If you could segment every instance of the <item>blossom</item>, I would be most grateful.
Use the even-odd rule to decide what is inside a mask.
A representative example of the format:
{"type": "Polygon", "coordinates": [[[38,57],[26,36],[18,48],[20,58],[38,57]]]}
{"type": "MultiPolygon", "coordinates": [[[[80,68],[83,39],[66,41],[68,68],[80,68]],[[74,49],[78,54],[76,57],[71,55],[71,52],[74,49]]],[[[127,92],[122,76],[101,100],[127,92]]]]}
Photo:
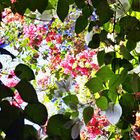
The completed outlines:
{"type": "Polygon", "coordinates": [[[92,69],[97,71],[98,69],[99,71],[99,67],[94,61],[93,56],[96,55],[96,52],[91,50],[89,51],[90,50],[85,50],[77,54],[76,55],[76,56],[68,54],[65,57],[61,62],[60,64],[64,69],[64,73],[69,74],[70,74],[74,77],[76,77],[78,75],[83,75],[90,76],[92,69]]]}
{"type": "Polygon", "coordinates": [[[47,34],[46,41],[49,42],[60,44],[62,43],[62,36],[58,34],[54,31],[51,31],[47,34]]]}
{"type": "Polygon", "coordinates": [[[16,91],[13,93],[15,94],[11,103],[11,105],[13,105],[17,107],[21,107],[19,106],[24,102],[21,97],[19,93],[16,91]]]}
{"type": "MultiPolygon", "coordinates": [[[[6,7],[2,13],[2,19],[5,23],[9,23],[14,22],[14,24],[16,20],[18,23],[19,24],[24,22],[24,16],[21,15],[17,13],[13,14],[15,13],[12,13],[11,9],[7,8],[6,7]]],[[[13,0],[13,1],[14,1],[15,0],[13,0]]]]}
{"type": "Polygon", "coordinates": [[[49,79],[49,75],[47,73],[40,71],[39,70],[37,77],[36,76],[37,84],[41,87],[43,87],[47,86],[49,79]]]}
{"type": "Polygon", "coordinates": [[[46,31],[45,27],[42,25],[37,25],[31,24],[28,26],[24,26],[23,33],[25,37],[29,38],[29,45],[33,47],[33,48],[36,47],[40,46],[41,43],[43,39],[43,35],[45,35],[46,31]]]}
{"type": "Polygon", "coordinates": [[[9,0],[12,2],[10,3],[15,3],[17,1],[15,0],[9,0]]]}
{"type": "Polygon", "coordinates": [[[109,124],[109,123],[106,117],[102,115],[101,115],[99,110],[96,110],[94,113],[93,117],[91,119],[87,125],[86,128],[84,132],[88,132],[84,135],[90,139],[88,140],[93,140],[96,136],[101,135],[99,136],[104,135],[105,131],[106,132],[104,128],[108,126],[109,124]]]}
{"type": "Polygon", "coordinates": [[[5,86],[12,88],[10,87],[14,87],[18,84],[19,80],[16,76],[14,72],[15,71],[10,71],[10,74],[2,77],[2,79],[1,79],[4,85],[7,85],[5,86]]]}

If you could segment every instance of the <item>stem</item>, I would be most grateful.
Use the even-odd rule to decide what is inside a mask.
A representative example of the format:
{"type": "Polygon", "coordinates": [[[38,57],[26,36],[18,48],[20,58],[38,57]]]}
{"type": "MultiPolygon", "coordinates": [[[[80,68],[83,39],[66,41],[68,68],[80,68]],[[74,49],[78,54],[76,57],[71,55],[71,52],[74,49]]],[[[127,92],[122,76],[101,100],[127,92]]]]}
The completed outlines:
{"type": "MultiPolygon", "coordinates": [[[[113,28],[112,35],[113,33],[113,38],[115,38],[115,31],[116,19],[116,11],[114,14],[114,18],[113,21],[114,19],[113,24],[113,28]]],[[[116,55],[115,44],[113,50],[114,48],[114,58],[116,58],[116,55]]],[[[113,71],[115,74],[115,71],[116,65],[114,64],[113,71]]],[[[114,43],[116,44],[115,41],[114,43]]]]}

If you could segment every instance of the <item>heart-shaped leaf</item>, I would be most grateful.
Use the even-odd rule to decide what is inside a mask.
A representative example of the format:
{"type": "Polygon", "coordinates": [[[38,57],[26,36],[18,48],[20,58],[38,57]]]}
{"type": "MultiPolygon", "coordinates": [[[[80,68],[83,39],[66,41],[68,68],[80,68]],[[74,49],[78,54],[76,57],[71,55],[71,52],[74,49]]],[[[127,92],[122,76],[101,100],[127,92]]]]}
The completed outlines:
{"type": "Polygon", "coordinates": [[[86,107],[83,111],[83,118],[86,125],[91,119],[93,115],[94,111],[92,107],[90,106],[86,107]]]}
{"type": "Polygon", "coordinates": [[[71,120],[67,117],[61,114],[58,114],[53,116],[48,120],[48,124],[46,130],[47,128],[47,134],[49,137],[53,136],[57,136],[61,139],[59,140],[71,140],[71,131],[70,127],[69,129],[65,127],[65,124],[71,120]]]}
{"type": "Polygon", "coordinates": [[[35,90],[33,86],[27,81],[21,80],[16,86],[15,88],[17,89],[20,95],[25,102],[32,103],[37,103],[38,101],[37,95],[35,90]]]}
{"type": "Polygon", "coordinates": [[[17,65],[14,72],[15,72],[16,76],[20,78],[21,79],[23,79],[29,81],[35,79],[34,73],[33,72],[31,68],[30,70],[30,67],[24,64],[21,64],[17,65]]]}
{"type": "Polygon", "coordinates": [[[58,0],[57,9],[57,14],[61,21],[63,22],[67,15],[69,11],[69,2],[66,0],[58,0]]]}
{"type": "Polygon", "coordinates": [[[120,104],[115,104],[115,105],[111,103],[110,104],[107,110],[106,111],[106,116],[109,122],[114,125],[117,124],[120,119],[120,118],[122,114],[122,106],[121,108],[120,104]]]}
{"type": "Polygon", "coordinates": [[[100,98],[96,100],[96,105],[102,110],[106,110],[108,107],[108,101],[106,97],[105,96],[101,96],[100,98]]]}
{"type": "Polygon", "coordinates": [[[48,113],[46,108],[43,104],[39,103],[35,103],[37,104],[29,104],[26,106],[24,112],[25,110],[25,114],[26,116],[25,117],[31,121],[40,125],[44,125],[46,122],[48,118],[48,113]]]}
{"type": "Polygon", "coordinates": [[[83,16],[79,16],[76,21],[75,30],[76,34],[78,34],[82,32],[86,27],[88,25],[88,21],[87,17],[83,16]]]}

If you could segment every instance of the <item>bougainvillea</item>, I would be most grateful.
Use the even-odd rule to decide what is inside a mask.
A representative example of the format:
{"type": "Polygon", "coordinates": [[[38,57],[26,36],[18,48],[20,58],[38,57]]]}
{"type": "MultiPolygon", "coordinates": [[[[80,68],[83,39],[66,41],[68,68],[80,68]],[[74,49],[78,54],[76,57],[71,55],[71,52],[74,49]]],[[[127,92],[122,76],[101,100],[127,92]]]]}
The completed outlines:
{"type": "Polygon", "coordinates": [[[0,30],[0,53],[6,60],[0,58],[0,134],[7,139],[23,140],[30,139],[54,139],[63,140],[80,139],[85,140],[102,139],[111,139],[116,140],[133,138],[137,140],[140,140],[139,123],[139,95],[140,91],[139,56],[140,26],[139,15],[139,2],[130,0],[110,1],[104,0],[100,1],[96,0],[83,0],[79,1],[75,0],[70,1],[62,0],[55,1],[51,0],[34,0],[34,4],[30,1],[11,0],[5,1],[0,1],[0,10],[1,14],[0,19],[1,23],[0,30]],[[26,119],[34,124],[33,125],[27,124],[26,119]]]}

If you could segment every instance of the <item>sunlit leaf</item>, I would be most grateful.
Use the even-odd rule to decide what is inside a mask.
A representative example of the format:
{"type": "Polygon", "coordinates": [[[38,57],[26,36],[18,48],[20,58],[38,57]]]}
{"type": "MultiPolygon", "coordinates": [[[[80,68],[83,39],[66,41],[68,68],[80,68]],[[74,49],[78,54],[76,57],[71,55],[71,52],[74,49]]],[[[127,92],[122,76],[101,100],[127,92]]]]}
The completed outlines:
{"type": "Polygon", "coordinates": [[[65,104],[71,107],[75,106],[76,107],[79,102],[77,96],[75,95],[69,95],[65,97],[64,96],[63,100],[65,104]]]}
{"type": "Polygon", "coordinates": [[[108,67],[110,66],[104,66],[101,68],[99,69],[101,70],[97,71],[96,76],[102,80],[102,81],[106,81],[112,79],[112,78],[114,75],[113,71],[108,67]]]}
{"type": "Polygon", "coordinates": [[[108,101],[106,97],[105,96],[101,96],[100,98],[96,100],[96,105],[102,110],[106,110],[108,107],[108,101]]]}
{"type": "Polygon", "coordinates": [[[91,92],[95,93],[98,92],[103,89],[103,84],[100,78],[96,77],[91,79],[85,84],[88,88],[89,88],[91,92]]]}

